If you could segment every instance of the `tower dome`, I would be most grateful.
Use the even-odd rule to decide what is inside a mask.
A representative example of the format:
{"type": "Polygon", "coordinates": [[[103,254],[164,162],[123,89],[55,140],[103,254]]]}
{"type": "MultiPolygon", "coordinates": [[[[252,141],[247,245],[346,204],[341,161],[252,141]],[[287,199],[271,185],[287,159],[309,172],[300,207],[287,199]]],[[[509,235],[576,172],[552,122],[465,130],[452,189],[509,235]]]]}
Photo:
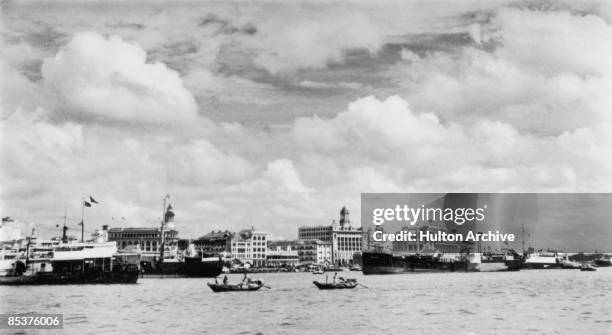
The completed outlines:
{"type": "Polygon", "coordinates": [[[350,225],[349,210],[345,207],[347,206],[343,206],[340,212],[340,218],[339,223],[341,227],[344,227],[346,225],[350,225]]]}

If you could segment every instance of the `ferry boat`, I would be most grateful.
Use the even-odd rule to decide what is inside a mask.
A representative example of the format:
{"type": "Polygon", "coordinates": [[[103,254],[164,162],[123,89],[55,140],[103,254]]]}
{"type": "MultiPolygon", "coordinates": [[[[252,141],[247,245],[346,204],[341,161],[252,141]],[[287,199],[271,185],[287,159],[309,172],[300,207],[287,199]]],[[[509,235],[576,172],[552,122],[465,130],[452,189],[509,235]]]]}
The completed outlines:
{"type": "Polygon", "coordinates": [[[136,283],[140,272],[139,267],[140,255],[130,254],[118,254],[115,242],[108,242],[100,243],[92,242],[52,243],[48,246],[43,246],[32,243],[34,239],[30,238],[25,252],[18,257],[14,258],[9,268],[5,270],[0,278],[0,285],[38,285],[61,284],[93,284],[136,283]]]}
{"type": "Polygon", "coordinates": [[[0,250],[0,278],[8,275],[13,272],[14,265],[17,260],[23,256],[23,253],[13,249],[0,250]]]}

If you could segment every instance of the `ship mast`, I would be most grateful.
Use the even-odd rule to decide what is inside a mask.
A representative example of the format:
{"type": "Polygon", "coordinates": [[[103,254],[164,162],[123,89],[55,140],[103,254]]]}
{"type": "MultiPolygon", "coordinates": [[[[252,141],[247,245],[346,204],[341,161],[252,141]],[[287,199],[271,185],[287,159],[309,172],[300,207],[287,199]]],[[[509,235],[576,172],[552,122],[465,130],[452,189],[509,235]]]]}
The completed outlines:
{"type": "Polygon", "coordinates": [[[522,254],[525,255],[525,225],[523,221],[521,228],[522,236],[522,254]]]}
{"type": "Polygon", "coordinates": [[[166,221],[167,216],[166,215],[166,201],[169,200],[170,196],[171,195],[167,194],[166,195],[163,199],[163,204],[162,219],[160,233],[161,231],[160,244],[160,262],[162,262],[163,264],[164,259],[164,255],[165,241],[164,232],[166,221]]]}
{"type": "Polygon", "coordinates": [[[67,207],[66,205],[65,210],[64,221],[62,231],[62,235],[61,239],[62,243],[67,243],[67,235],[66,233],[68,229],[66,225],[67,221],[67,207]]]}
{"type": "Polygon", "coordinates": [[[31,240],[33,239],[35,232],[35,228],[32,228],[31,234],[28,240],[26,247],[26,265],[29,264],[30,250],[31,240]]]}

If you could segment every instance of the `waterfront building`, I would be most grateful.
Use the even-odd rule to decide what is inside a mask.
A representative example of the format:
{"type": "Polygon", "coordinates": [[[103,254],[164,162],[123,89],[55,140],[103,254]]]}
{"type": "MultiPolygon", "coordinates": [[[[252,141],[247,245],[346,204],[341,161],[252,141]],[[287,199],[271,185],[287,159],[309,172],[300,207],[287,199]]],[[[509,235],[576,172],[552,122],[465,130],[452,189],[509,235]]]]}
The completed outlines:
{"type": "MultiPolygon", "coordinates": [[[[268,247],[266,258],[266,266],[271,267],[294,267],[300,264],[298,251],[288,244],[284,249],[281,245],[277,245],[273,247],[268,247]]],[[[291,244],[295,245],[294,243],[291,244]]]]}
{"type": "Polygon", "coordinates": [[[298,240],[278,240],[272,241],[272,240],[267,242],[267,245],[268,249],[275,249],[278,247],[285,250],[289,248],[295,251],[298,240]]]}
{"type": "Polygon", "coordinates": [[[318,240],[331,242],[333,238],[333,225],[335,221],[333,221],[332,225],[305,226],[299,227],[298,230],[298,240],[318,240]]]}
{"type": "Polygon", "coordinates": [[[332,257],[332,243],[315,239],[311,239],[307,240],[300,240],[296,241],[295,249],[297,250],[299,261],[302,264],[312,264],[329,266],[329,265],[333,264],[332,257]]]}
{"type": "Polygon", "coordinates": [[[212,231],[204,235],[193,241],[193,243],[197,250],[201,251],[208,254],[215,254],[222,255],[231,254],[232,246],[232,240],[235,235],[235,233],[227,231],[212,231]]]}
{"type": "Polygon", "coordinates": [[[354,253],[360,253],[362,249],[363,232],[361,227],[353,227],[350,220],[350,215],[349,211],[346,207],[342,207],[340,214],[340,218],[337,223],[334,219],[331,225],[305,226],[298,228],[298,239],[303,240],[311,240],[313,239],[331,243],[332,249],[332,263],[336,265],[344,266],[353,264],[354,253]]]}
{"type": "Polygon", "coordinates": [[[259,232],[252,229],[245,229],[234,235],[234,237],[231,241],[231,257],[243,263],[250,263],[255,267],[265,266],[267,250],[267,234],[264,232],[259,232]]]}
{"type": "MultiPolygon", "coordinates": [[[[160,256],[161,246],[161,229],[153,227],[137,227],[115,228],[109,228],[106,224],[102,230],[107,230],[105,233],[108,241],[115,241],[119,250],[133,250],[141,252],[143,260],[151,260],[160,256]]],[[[176,253],[178,249],[178,231],[173,229],[164,231],[164,236],[166,248],[166,252],[171,252],[176,253]]]]}

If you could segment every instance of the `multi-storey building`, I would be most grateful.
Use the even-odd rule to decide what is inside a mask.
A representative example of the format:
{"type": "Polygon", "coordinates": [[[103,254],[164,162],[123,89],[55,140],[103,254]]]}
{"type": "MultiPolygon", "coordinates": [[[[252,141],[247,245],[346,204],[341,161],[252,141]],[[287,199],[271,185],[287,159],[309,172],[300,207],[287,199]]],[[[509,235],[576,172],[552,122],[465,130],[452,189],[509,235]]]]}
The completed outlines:
{"type": "Polygon", "coordinates": [[[297,250],[300,264],[310,264],[323,265],[327,266],[332,264],[332,243],[319,240],[315,239],[311,239],[307,240],[300,240],[296,241],[295,249],[297,250]]]}
{"type": "Polygon", "coordinates": [[[165,258],[175,258],[178,254],[178,243],[179,245],[178,231],[174,229],[174,214],[172,206],[168,205],[164,214],[164,219],[160,228],[152,227],[142,227],[110,228],[105,224],[100,234],[104,240],[115,241],[118,249],[134,249],[140,251],[142,255],[142,259],[148,261],[155,261],[162,253],[162,240],[164,247],[163,253],[165,258]]]}
{"type": "Polygon", "coordinates": [[[298,240],[316,240],[327,241],[331,242],[333,237],[333,222],[332,225],[305,226],[298,228],[298,240]]]}
{"type": "Polygon", "coordinates": [[[340,212],[340,220],[336,223],[335,219],[331,225],[326,226],[320,225],[321,226],[301,227],[298,230],[298,238],[301,240],[317,239],[322,241],[331,243],[332,249],[332,263],[336,265],[348,265],[352,264],[354,254],[362,252],[362,231],[361,227],[352,227],[349,216],[349,212],[347,208],[343,207],[340,212]]]}
{"type": "Polygon", "coordinates": [[[231,254],[232,246],[232,240],[235,234],[226,230],[227,231],[212,231],[208,234],[204,235],[193,241],[196,248],[204,253],[213,254],[223,255],[223,256],[231,254]]]}
{"type": "Polygon", "coordinates": [[[293,249],[291,245],[287,245],[284,249],[281,245],[275,245],[277,246],[268,248],[266,256],[266,266],[271,267],[294,267],[299,265],[299,256],[297,250],[293,249]]]}
{"type": "Polygon", "coordinates": [[[252,229],[241,230],[237,235],[236,233],[231,241],[231,252],[232,258],[236,259],[243,263],[250,263],[254,266],[265,266],[267,250],[266,232],[259,232],[252,229]]]}
{"type": "MultiPolygon", "coordinates": [[[[160,255],[161,247],[161,231],[159,228],[149,227],[144,227],[140,228],[110,228],[106,233],[108,237],[108,241],[116,241],[118,249],[136,249],[142,252],[143,259],[154,258],[160,255]]],[[[173,229],[171,230],[164,231],[164,243],[166,247],[166,252],[176,252],[178,245],[178,231],[173,229]]]]}

